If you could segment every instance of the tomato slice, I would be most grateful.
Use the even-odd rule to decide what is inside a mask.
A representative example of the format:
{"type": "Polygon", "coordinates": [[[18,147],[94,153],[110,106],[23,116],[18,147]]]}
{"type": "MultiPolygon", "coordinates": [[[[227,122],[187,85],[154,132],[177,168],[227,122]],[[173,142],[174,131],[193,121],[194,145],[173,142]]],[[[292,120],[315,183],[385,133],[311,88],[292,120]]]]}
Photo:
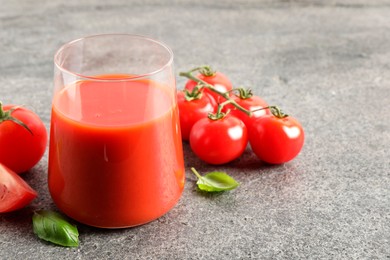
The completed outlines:
{"type": "Polygon", "coordinates": [[[33,189],[17,174],[0,163],[0,213],[10,212],[24,207],[30,203],[37,195],[36,191],[33,189]]]}

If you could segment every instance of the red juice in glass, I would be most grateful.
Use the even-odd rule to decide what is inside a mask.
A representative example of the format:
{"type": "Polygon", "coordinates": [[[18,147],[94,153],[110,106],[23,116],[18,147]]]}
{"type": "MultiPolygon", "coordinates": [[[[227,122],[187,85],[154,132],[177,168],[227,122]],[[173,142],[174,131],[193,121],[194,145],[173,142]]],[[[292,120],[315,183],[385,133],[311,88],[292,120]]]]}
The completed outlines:
{"type": "Polygon", "coordinates": [[[184,163],[176,99],[171,85],[156,80],[152,77],[111,74],[107,74],[78,80],[63,86],[53,97],[50,138],[49,161],[49,189],[54,202],[65,214],[82,223],[93,226],[107,228],[129,227],[144,224],[161,216],[170,210],[178,202],[184,187],[184,163]]]}

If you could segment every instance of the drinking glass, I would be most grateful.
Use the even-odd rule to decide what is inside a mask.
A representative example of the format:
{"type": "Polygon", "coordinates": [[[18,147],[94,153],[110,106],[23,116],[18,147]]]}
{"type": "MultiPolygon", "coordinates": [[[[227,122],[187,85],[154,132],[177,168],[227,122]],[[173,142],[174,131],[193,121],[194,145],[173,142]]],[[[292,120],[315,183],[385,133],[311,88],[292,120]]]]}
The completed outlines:
{"type": "Polygon", "coordinates": [[[152,221],[169,211],[178,201],[183,191],[185,175],[177,103],[172,51],[165,44],[143,36],[120,34],[90,36],[75,40],[62,46],[55,55],[54,93],[52,103],[48,175],[49,191],[54,202],[61,211],[70,217],[84,224],[105,228],[121,228],[139,225],[152,221]]]}

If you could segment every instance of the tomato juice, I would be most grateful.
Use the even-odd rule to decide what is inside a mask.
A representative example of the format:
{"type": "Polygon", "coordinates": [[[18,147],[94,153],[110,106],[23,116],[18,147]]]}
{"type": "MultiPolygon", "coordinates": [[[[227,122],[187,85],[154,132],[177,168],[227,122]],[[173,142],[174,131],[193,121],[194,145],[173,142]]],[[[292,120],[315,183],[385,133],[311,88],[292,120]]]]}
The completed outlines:
{"type": "Polygon", "coordinates": [[[130,227],[146,223],[163,215],[176,204],[183,190],[185,174],[177,106],[173,89],[149,79],[125,79],[123,75],[100,76],[95,80],[83,80],[67,86],[55,95],[53,99],[50,137],[49,170],[49,190],[56,205],[66,214],[79,222],[93,226],[108,228],[130,227]]]}

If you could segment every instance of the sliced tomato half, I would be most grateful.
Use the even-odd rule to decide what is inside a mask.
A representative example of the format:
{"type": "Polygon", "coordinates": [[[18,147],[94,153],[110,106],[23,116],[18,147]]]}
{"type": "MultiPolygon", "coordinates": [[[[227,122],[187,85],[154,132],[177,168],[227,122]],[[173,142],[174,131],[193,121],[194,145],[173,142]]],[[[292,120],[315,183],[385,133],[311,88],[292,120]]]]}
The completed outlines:
{"type": "Polygon", "coordinates": [[[8,168],[1,164],[0,165],[0,213],[11,212],[22,208],[26,206],[37,196],[37,192],[33,189],[17,174],[8,168]]]}

